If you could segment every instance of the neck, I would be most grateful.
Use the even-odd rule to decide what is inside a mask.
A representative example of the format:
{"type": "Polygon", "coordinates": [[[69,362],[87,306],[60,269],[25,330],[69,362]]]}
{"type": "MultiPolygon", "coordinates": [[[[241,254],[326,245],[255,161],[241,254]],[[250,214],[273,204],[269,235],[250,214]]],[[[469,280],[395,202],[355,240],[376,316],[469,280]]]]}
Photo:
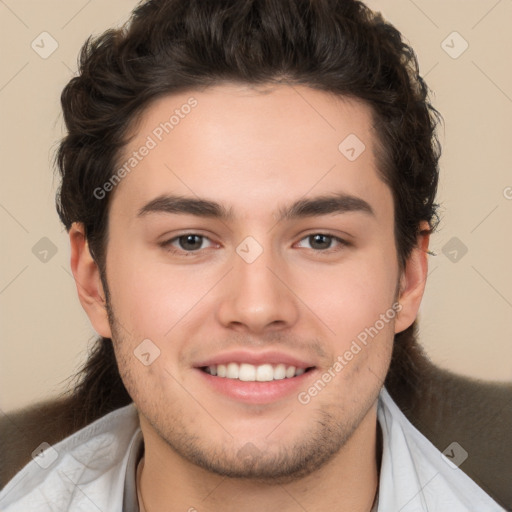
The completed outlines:
{"type": "Polygon", "coordinates": [[[380,442],[380,429],[377,422],[375,404],[347,442],[333,458],[308,476],[283,484],[257,482],[244,479],[236,479],[214,474],[185,460],[175,453],[141,416],[141,422],[145,443],[145,454],[140,473],[139,502],[144,502],[140,512],[174,511],[231,512],[242,510],[246,512],[258,512],[262,510],[278,510],[282,512],[335,510],[339,512],[370,512],[378,487],[381,449],[380,442]]]}

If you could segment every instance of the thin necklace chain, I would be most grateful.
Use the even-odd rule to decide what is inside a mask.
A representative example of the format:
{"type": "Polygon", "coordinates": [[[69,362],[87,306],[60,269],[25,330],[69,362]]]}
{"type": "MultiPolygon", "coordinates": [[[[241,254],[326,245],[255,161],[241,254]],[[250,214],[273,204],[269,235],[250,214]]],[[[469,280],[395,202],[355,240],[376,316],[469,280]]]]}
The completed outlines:
{"type": "Polygon", "coordinates": [[[139,508],[140,508],[139,512],[146,512],[146,509],[142,494],[140,482],[141,478],[142,470],[144,463],[144,455],[137,466],[136,485],[137,493],[139,504],[139,508]]]}

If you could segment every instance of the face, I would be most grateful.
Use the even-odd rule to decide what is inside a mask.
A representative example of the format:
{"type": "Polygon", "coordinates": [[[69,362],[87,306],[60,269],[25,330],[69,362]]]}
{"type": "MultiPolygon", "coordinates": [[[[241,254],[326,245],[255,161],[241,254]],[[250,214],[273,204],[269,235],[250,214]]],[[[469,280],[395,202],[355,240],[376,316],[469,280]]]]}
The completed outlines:
{"type": "Polygon", "coordinates": [[[273,481],[305,475],[334,459],[351,437],[366,424],[375,426],[375,402],[388,369],[394,333],[401,328],[397,293],[400,277],[394,235],[394,215],[391,191],[379,177],[374,153],[376,142],[370,110],[366,105],[303,87],[278,86],[261,90],[232,84],[161,98],[144,112],[118,166],[128,163],[114,191],[109,212],[106,276],[109,292],[109,328],[96,319],[97,331],[113,340],[122,378],[139,411],[145,438],[192,464],[223,475],[273,481]],[[165,124],[175,112],[171,127],[165,124]]]}

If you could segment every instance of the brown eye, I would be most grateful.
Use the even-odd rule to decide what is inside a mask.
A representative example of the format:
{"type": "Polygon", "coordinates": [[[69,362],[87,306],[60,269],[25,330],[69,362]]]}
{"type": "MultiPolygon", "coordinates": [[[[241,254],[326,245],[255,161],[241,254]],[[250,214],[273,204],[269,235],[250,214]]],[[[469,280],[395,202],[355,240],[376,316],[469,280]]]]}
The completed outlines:
{"type": "Polygon", "coordinates": [[[299,243],[299,247],[310,249],[318,253],[330,253],[339,251],[351,244],[336,236],[325,233],[313,233],[303,238],[299,243]]]}
{"type": "Polygon", "coordinates": [[[200,249],[203,241],[203,237],[199,235],[191,234],[178,237],[178,242],[181,249],[188,251],[194,251],[200,249]]]}
{"type": "Polygon", "coordinates": [[[193,233],[186,233],[186,234],[175,237],[160,244],[165,250],[178,255],[190,255],[196,252],[200,253],[203,249],[207,249],[213,246],[213,244],[208,237],[193,233]]]}
{"type": "Polygon", "coordinates": [[[315,234],[308,237],[310,245],[313,249],[317,249],[322,250],[329,249],[332,243],[333,239],[331,236],[322,234],[315,234]]]}

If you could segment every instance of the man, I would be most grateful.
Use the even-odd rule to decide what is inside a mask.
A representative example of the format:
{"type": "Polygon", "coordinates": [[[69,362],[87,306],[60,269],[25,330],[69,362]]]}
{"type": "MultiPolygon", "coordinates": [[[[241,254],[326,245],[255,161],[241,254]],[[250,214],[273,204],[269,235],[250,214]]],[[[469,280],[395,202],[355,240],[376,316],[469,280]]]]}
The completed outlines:
{"type": "Polygon", "coordinates": [[[35,459],[0,494],[1,510],[203,511],[318,510],[354,511],[493,511],[504,510],[462,471],[453,468],[427,439],[411,425],[383,387],[394,352],[413,331],[426,280],[429,236],[435,226],[439,152],[435,135],[436,113],[431,106],[412,51],[392,27],[357,1],[243,0],[220,1],[150,0],[138,6],[128,27],[109,31],[83,46],[79,73],[63,91],[62,104],[68,133],[59,148],[58,163],[63,178],[57,208],[71,238],[71,265],[81,303],[101,339],[72,401],[79,425],[101,418],[42,453],[41,460],[58,457],[45,471],[35,459]]]}

